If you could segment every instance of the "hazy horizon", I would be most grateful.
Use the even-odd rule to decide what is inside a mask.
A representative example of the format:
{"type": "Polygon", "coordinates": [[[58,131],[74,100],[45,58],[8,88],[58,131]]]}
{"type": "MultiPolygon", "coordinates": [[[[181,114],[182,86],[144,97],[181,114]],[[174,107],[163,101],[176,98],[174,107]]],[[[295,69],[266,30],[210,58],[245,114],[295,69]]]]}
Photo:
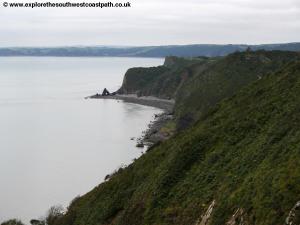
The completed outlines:
{"type": "Polygon", "coordinates": [[[260,43],[256,44],[242,43],[222,43],[218,44],[210,43],[202,43],[182,44],[177,44],[179,45],[174,44],[160,45],[101,45],[97,44],[85,45],[64,45],[50,46],[52,45],[46,46],[6,46],[4,47],[0,46],[0,48],[69,48],[73,47],[77,48],[94,47],[98,47],[121,48],[126,48],[145,47],[160,47],[175,46],[179,46],[198,45],[251,45],[249,46],[253,45],[257,46],[258,45],[271,45],[290,44],[296,44],[300,43],[300,39],[299,41],[289,42],[283,42],[279,43],[275,42],[269,43],[260,43]]]}

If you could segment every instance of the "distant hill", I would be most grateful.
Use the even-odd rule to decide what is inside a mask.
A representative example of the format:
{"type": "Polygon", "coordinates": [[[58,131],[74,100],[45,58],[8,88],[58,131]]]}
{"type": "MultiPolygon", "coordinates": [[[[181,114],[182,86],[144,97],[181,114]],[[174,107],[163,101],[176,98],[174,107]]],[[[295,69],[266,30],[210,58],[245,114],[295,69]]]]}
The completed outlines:
{"type": "Polygon", "coordinates": [[[214,45],[210,44],[188,45],[157,46],[141,47],[124,47],[96,46],[86,47],[82,46],[78,47],[55,47],[47,48],[49,47],[33,48],[28,47],[4,48],[0,48],[0,56],[49,56],[62,57],[66,56],[71,57],[161,57],[172,56],[185,57],[208,56],[206,57],[224,56],[237,51],[244,51],[249,48],[253,50],[273,50],[296,51],[300,51],[300,43],[287,43],[283,44],[250,45],[214,45]]]}

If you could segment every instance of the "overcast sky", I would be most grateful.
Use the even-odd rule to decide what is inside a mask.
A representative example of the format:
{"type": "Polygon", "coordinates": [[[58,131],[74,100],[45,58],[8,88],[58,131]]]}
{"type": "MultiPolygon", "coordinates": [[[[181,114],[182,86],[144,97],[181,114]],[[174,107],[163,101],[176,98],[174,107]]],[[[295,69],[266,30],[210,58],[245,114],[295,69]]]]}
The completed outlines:
{"type": "MultiPolygon", "coordinates": [[[[77,9],[73,8],[45,9],[38,8],[34,9],[28,8],[24,9],[10,8],[5,8],[1,5],[4,1],[11,2],[19,0],[0,0],[0,47],[11,46],[49,46],[82,45],[158,45],[208,43],[222,44],[227,43],[246,43],[250,44],[265,43],[300,42],[300,0],[131,0],[132,8],[127,8],[93,9],[85,8],[77,9]]],[[[84,0],[89,3],[95,0],[84,0]]],[[[49,0],[36,0],[45,2],[49,0]]],[[[18,2],[27,2],[22,0],[18,2]]]]}

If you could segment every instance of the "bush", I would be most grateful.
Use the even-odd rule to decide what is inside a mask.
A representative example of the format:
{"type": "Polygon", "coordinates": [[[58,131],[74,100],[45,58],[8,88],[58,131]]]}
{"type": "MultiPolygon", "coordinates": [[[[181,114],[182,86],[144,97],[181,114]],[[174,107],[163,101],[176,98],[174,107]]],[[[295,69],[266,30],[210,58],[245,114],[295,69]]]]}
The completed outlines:
{"type": "Polygon", "coordinates": [[[11,219],[11,220],[6,221],[0,224],[3,225],[25,225],[19,220],[15,219],[11,219]]]}

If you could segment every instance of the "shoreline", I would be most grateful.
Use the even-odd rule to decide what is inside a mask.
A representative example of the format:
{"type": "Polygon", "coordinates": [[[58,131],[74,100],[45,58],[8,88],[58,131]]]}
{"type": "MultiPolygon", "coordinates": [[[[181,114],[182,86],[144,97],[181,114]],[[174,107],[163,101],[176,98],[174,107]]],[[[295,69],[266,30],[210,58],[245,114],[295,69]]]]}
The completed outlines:
{"type": "Polygon", "coordinates": [[[91,96],[85,98],[88,99],[102,99],[121,100],[125,102],[154,107],[158,108],[163,110],[163,112],[155,115],[155,119],[149,123],[148,128],[144,131],[142,133],[140,137],[136,138],[137,143],[137,147],[142,147],[146,146],[149,148],[152,146],[169,138],[171,136],[168,136],[163,132],[161,130],[169,121],[173,120],[173,109],[175,104],[174,100],[161,99],[156,97],[151,96],[147,96],[139,97],[133,94],[127,95],[117,95],[119,94],[114,95],[104,96],[98,94],[91,96]]]}
{"type": "Polygon", "coordinates": [[[158,143],[162,142],[170,138],[172,136],[166,132],[162,131],[162,127],[163,129],[167,123],[173,120],[173,115],[165,112],[159,114],[155,114],[155,119],[149,123],[148,128],[143,132],[141,137],[137,139],[137,144],[141,143],[149,148],[154,145],[158,143]]]}
{"type": "Polygon", "coordinates": [[[118,94],[114,95],[104,96],[98,94],[99,95],[95,94],[97,95],[94,95],[86,97],[86,99],[105,99],[122,100],[125,102],[138,104],[141,105],[149,106],[161,109],[165,111],[167,113],[172,113],[174,107],[175,101],[171,99],[172,100],[163,99],[151,96],[146,96],[138,97],[138,96],[134,94],[122,95],[118,94]]]}

